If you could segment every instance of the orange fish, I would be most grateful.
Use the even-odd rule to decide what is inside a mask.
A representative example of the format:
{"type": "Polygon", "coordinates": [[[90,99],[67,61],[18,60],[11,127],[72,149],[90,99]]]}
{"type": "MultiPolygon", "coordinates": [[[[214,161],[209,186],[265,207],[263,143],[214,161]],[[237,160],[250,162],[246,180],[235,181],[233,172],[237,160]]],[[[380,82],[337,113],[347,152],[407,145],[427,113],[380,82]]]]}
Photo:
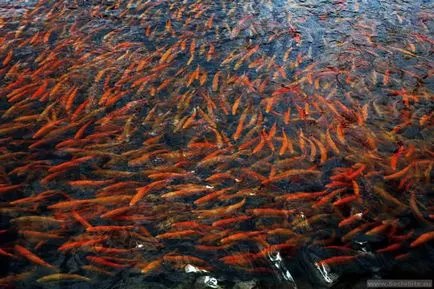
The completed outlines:
{"type": "Polygon", "coordinates": [[[29,250],[24,247],[19,245],[15,245],[14,247],[16,252],[20,254],[20,255],[33,262],[34,263],[53,270],[57,270],[53,265],[49,264],[39,257],[37,256],[29,250]]]}

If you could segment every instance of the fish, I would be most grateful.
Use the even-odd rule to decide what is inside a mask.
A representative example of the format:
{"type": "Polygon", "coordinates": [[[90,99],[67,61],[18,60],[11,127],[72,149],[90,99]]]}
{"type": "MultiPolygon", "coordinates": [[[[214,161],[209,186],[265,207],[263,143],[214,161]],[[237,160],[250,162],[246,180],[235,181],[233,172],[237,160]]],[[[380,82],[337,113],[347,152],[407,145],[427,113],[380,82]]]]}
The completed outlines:
{"type": "Polygon", "coordinates": [[[79,5],[73,1],[40,1],[23,6],[3,5],[6,12],[0,19],[0,96],[0,211],[9,221],[2,225],[0,237],[15,237],[0,247],[0,255],[12,264],[0,280],[0,287],[10,288],[22,283],[29,287],[58,282],[86,282],[100,288],[104,278],[118,286],[116,276],[141,273],[145,287],[156,277],[186,270],[227,280],[242,279],[246,273],[255,275],[259,285],[278,269],[287,272],[282,264],[305,249],[321,253],[311,262],[324,273],[338,266],[342,274],[361,261],[381,259],[406,268],[417,255],[422,264],[428,257],[418,252],[431,244],[433,212],[429,191],[434,163],[430,140],[433,118],[429,80],[432,75],[430,52],[433,42],[428,23],[432,16],[427,6],[382,2],[383,15],[371,1],[336,1],[319,5],[286,3],[278,6],[274,1],[139,1],[135,0],[79,5]],[[361,237],[382,240],[367,256],[349,247],[361,237]],[[81,256],[79,266],[73,258],[68,259],[77,272],[58,269],[62,257],[81,256]],[[380,22],[394,33],[385,33],[380,22]]]}
{"type": "Polygon", "coordinates": [[[55,274],[47,275],[40,278],[36,280],[36,282],[41,283],[55,282],[66,281],[79,281],[90,282],[91,280],[90,278],[80,275],[76,274],[62,273],[57,273],[55,274]]]}
{"type": "Polygon", "coordinates": [[[417,239],[412,242],[411,241],[410,247],[416,247],[428,242],[434,238],[434,232],[428,232],[421,234],[417,239]]]}
{"type": "Polygon", "coordinates": [[[16,252],[32,262],[36,264],[47,268],[55,271],[58,270],[56,267],[48,263],[36,255],[26,248],[18,244],[14,246],[14,248],[16,252]]]}
{"type": "Polygon", "coordinates": [[[163,187],[169,183],[169,181],[167,180],[158,180],[160,181],[156,181],[149,184],[144,187],[138,188],[136,190],[137,193],[135,194],[131,200],[129,205],[132,206],[133,206],[139,202],[143,197],[153,189],[158,189],[163,187]]]}
{"type": "Polygon", "coordinates": [[[138,266],[140,267],[140,272],[143,274],[147,274],[151,273],[151,272],[156,270],[162,265],[163,261],[162,259],[158,259],[153,261],[152,261],[144,265],[139,264],[138,266]]]}

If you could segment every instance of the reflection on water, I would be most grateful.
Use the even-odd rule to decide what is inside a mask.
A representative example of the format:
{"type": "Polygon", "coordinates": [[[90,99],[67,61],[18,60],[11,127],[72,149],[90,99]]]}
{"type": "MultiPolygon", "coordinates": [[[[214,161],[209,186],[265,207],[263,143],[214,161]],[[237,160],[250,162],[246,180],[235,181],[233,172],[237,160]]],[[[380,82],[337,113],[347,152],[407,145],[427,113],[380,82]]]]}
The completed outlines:
{"type": "Polygon", "coordinates": [[[1,204],[0,257],[2,265],[1,288],[41,288],[57,286],[64,288],[355,288],[370,278],[428,278],[433,272],[434,208],[432,186],[433,149],[432,8],[430,1],[328,1],[225,1],[142,1],[0,1],[0,198],[1,204]]]}

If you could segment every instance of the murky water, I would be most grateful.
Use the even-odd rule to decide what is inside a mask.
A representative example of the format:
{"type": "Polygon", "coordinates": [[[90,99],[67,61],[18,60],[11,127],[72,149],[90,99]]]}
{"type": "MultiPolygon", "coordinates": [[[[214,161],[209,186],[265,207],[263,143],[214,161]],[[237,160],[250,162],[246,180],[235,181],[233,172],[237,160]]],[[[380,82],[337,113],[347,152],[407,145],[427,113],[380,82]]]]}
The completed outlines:
{"type": "Polygon", "coordinates": [[[433,5],[431,1],[225,1],[120,1],[0,1],[0,234],[1,288],[291,288],[366,288],[366,279],[399,278],[431,278],[434,266],[433,144],[433,5]]]}

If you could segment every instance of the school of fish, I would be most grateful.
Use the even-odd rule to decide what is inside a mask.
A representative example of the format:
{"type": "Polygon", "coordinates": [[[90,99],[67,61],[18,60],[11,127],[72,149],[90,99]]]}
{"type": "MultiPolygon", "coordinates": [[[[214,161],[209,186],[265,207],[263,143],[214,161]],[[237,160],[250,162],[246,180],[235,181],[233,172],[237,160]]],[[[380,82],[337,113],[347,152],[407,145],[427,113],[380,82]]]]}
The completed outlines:
{"type": "Polygon", "coordinates": [[[18,284],[75,283],[92,284],[124,274],[155,282],[157,276],[166,276],[165,288],[176,288],[170,274],[186,274],[187,268],[201,275],[264,279],[277,274],[291,288],[303,288],[289,271],[301,248],[314,250],[311,267],[333,285],[335,273],[364,264],[380,267],[385,258],[393,266],[431,258],[434,236],[433,167],[434,163],[433,136],[434,113],[433,80],[434,11],[422,5],[415,12],[406,1],[393,1],[404,9],[380,8],[374,16],[367,10],[376,0],[297,1],[259,0],[252,1],[160,0],[69,1],[39,0],[29,7],[0,4],[0,36],[0,215],[0,257],[10,263],[10,271],[0,276],[0,288],[31,288],[18,284]]]}

